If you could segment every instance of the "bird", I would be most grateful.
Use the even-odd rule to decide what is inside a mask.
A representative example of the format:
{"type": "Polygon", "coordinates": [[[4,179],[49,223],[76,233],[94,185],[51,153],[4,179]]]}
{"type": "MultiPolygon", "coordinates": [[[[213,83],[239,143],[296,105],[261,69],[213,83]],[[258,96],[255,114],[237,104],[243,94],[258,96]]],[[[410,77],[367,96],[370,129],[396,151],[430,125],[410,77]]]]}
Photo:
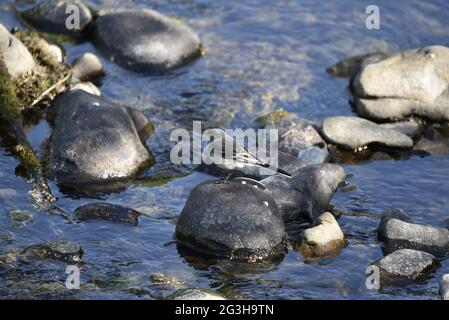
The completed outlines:
{"type": "Polygon", "coordinates": [[[264,175],[277,174],[290,178],[293,176],[283,169],[275,167],[259,159],[255,156],[231,136],[227,134],[224,130],[218,129],[211,129],[210,136],[213,136],[214,140],[208,143],[202,152],[202,161],[207,165],[213,165],[227,172],[232,171],[225,180],[226,181],[237,171],[245,171],[245,169],[253,170],[258,168],[266,170],[264,175]],[[228,149],[232,147],[231,151],[228,149]]]}

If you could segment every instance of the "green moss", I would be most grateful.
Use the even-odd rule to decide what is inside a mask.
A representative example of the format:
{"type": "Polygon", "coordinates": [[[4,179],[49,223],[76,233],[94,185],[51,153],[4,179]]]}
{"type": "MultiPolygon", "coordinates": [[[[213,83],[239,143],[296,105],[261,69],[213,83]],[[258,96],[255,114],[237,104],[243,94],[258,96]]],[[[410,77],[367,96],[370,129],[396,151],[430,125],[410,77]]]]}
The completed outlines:
{"type": "Polygon", "coordinates": [[[14,34],[29,50],[37,64],[37,66],[30,72],[23,74],[14,80],[19,101],[22,108],[27,108],[32,107],[36,104],[47,104],[53,100],[56,95],[67,90],[71,74],[70,67],[57,61],[48,49],[49,43],[36,32],[33,31],[29,32],[17,31],[14,34]]]}
{"type": "Polygon", "coordinates": [[[22,144],[19,144],[14,147],[14,151],[20,160],[23,166],[29,170],[31,169],[38,170],[36,169],[41,170],[41,165],[36,156],[34,152],[30,146],[22,144]]]}
{"type": "Polygon", "coordinates": [[[20,109],[20,105],[16,93],[16,88],[6,68],[0,68],[0,118],[8,121],[11,119],[20,119],[22,116],[20,109]]]}
{"type": "Polygon", "coordinates": [[[272,123],[279,121],[286,118],[290,116],[292,114],[282,109],[278,109],[276,110],[258,118],[257,118],[256,122],[262,127],[264,127],[269,124],[272,123]]]}

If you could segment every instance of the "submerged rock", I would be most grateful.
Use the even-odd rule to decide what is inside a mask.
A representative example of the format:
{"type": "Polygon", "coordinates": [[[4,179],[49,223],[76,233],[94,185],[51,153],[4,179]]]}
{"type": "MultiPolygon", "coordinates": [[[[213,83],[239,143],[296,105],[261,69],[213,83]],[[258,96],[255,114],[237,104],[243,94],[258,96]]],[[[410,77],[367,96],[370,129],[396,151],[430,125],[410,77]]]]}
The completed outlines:
{"type": "Polygon", "coordinates": [[[293,177],[289,178],[277,175],[263,179],[260,182],[270,190],[275,201],[279,208],[284,221],[297,220],[303,218],[313,221],[326,210],[334,193],[344,180],[346,175],[344,170],[341,166],[333,164],[322,164],[320,165],[306,166],[293,173],[293,177]]]}
{"type": "Polygon", "coordinates": [[[380,282],[380,286],[389,285],[400,285],[423,280],[436,268],[440,265],[435,256],[428,253],[420,251],[408,249],[401,249],[394,252],[373,263],[372,265],[379,268],[380,282]]]}
{"type": "Polygon", "coordinates": [[[301,234],[299,241],[299,249],[304,256],[320,256],[328,254],[346,246],[344,235],[335,217],[331,213],[327,212],[317,218],[316,223],[311,228],[304,230],[301,234]]]}
{"type": "Polygon", "coordinates": [[[449,274],[444,274],[446,275],[443,275],[440,281],[440,288],[439,290],[442,300],[449,300],[449,274]]]}
{"type": "Polygon", "coordinates": [[[23,43],[13,35],[0,23],[0,52],[6,65],[8,71],[12,78],[15,78],[23,74],[32,70],[36,65],[34,60],[31,54],[23,43]]]}
{"type": "Polygon", "coordinates": [[[72,79],[78,82],[84,82],[94,80],[104,75],[103,67],[101,62],[97,56],[91,53],[85,53],[76,59],[72,63],[72,79]]]}
{"type": "Polygon", "coordinates": [[[439,228],[428,225],[411,223],[395,218],[390,218],[386,217],[381,220],[378,231],[378,238],[385,243],[385,252],[392,252],[399,249],[411,249],[424,251],[436,255],[444,255],[449,249],[449,230],[443,228],[439,228]]]}
{"type": "Polygon", "coordinates": [[[375,63],[385,59],[388,55],[384,53],[380,52],[376,52],[372,53],[364,54],[352,57],[341,61],[331,67],[327,68],[326,71],[330,74],[336,77],[341,78],[352,78],[357,75],[357,74],[364,65],[371,63],[375,63]]]}
{"type": "Polygon", "coordinates": [[[92,14],[88,7],[81,1],[77,0],[44,0],[32,8],[23,12],[22,13],[22,17],[37,29],[49,33],[65,34],[75,36],[80,36],[84,34],[89,24],[92,22],[93,18],[92,14]],[[74,28],[68,28],[74,23],[72,14],[76,14],[79,11],[78,19],[79,17],[79,29],[75,24],[74,28]],[[77,7],[76,11],[70,10],[77,7]]]}
{"type": "Polygon", "coordinates": [[[64,240],[54,240],[50,241],[46,241],[41,244],[36,244],[26,248],[20,256],[22,260],[27,261],[47,259],[53,259],[62,261],[67,262],[79,262],[84,252],[83,251],[79,244],[70,241],[64,240]]]}
{"type": "Polygon", "coordinates": [[[355,149],[375,143],[381,145],[394,148],[409,148],[413,147],[413,140],[405,134],[395,130],[385,128],[375,123],[365,119],[354,117],[338,116],[336,117],[327,118],[323,123],[322,128],[323,133],[327,139],[330,142],[345,148],[355,149]]]}
{"type": "Polygon", "coordinates": [[[61,95],[54,101],[53,106],[57,111],[57,115],[54,128],[49,143],[49,149],[45,169],[45,174],[61,185],[73,186],[102,185],[122,181],[135,176],[151,163],[152,159],[147,149],[140,139],[132,113],[139,112],[128,107],[122,106],[104,98],[95,96],[80,90],[76,90],[61,95]]]}
{"type": "Polygon", "coordinates": [[[140,72],[157,71],[163,71],[180,66],[202,55],[203,51],[199,38],[193,31],[175,19],[169,18],[151,10],[124,10],[122,11],[100,14],[95,23],[95,38],[98,45],[108,56],[112,60],[127,68],[140,72]]]}
{"type": "Polygon", "coordinates": [[[96,220],[106,220],[114,222],[131,224],[135,226],[138,224],[138,218],[140,214],[136,211],[130,208],[125,207],[117,205],[106,203],[92,203],[80,207],[75,210],[75,215],[77,219],[81,221],[96,220]]]}
{"type": "Polygon", "coordinates": [[[278,209],[269,191],[264,189],[261,184],[249,179],[240,178],[225,182],[217,180],[208,181],[199,185],[192,190],[177,222],[176,229],[176,236],[183,242],[209,254],[228,258],[249,261],[255,261],[274,256],[279,255],[284,246],[285,231],[283,222],[278,209]]]}
{"type": "Polygon", "coordinates": [[[365,117],[381,120],[405,118],[414,115],[437,120],[449,120],[449,110],[447,106],[449,102],[449,78],[448,74],[449,64],[449,48],[441,46],[428,47],[404,51],[377,62],[365,65],[354,80],[355,106],[358,113],[365,117]]]}
{"type": "Polygon", "coordinates": [[[175,293],[168,297],[169,300],[227,300],[225,297],[218,293],[207,289],[197,288],[191,288],[189,289],[182,289],[175,292],[175,293]]]}

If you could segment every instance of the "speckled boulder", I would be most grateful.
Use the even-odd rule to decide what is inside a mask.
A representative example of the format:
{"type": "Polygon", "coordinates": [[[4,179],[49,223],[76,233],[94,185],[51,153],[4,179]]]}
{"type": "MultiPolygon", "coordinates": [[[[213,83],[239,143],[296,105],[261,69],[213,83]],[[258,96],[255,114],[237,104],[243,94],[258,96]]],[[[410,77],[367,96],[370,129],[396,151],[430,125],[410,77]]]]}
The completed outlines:
{"type": "Polygon", "coordinates": [[[84,252],[78,243],[65,240],[52,240],[37,244],[33,245],[24,249],[20,257],[24,261],[28,262],[34,260],[51,259],[58,260],[66,262],[79,262],[84,252]]]}
{"type": "Polygon", "coordinates": [[[389,285],[402,285],[417,281],[423,280],[440,264],[434,256],[425,252],[408,249],[400,249],[380,259],[371,265],[379,268],[380,282],[380,286],[389,285]]]}
{"type": "Polygon", "coordinates": [[[92,203],[80,207],[75,210],[75,214],[76,218],[80,221],[99,220],[103,220],[120,223],[130,224],[136,226],[138,222],[139,213],[133,209],[121,206],[108,203],[92,203]]]}

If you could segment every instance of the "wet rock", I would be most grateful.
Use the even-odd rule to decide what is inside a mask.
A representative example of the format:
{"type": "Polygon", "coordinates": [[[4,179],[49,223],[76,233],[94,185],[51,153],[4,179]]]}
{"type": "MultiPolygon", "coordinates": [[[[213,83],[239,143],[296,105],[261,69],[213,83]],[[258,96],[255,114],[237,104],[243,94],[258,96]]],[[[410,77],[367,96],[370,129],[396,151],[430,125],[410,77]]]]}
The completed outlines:
{"type": "Polygon", "coordinates": [[[428,253],[420,251],[408,249],[400,249],[380,259],[372,264],[374,266],[379,268],[380,282],[380,286],[389,285],[400,285],[423,280],[436,268],[440,265],[435,256],[428,253]]]}
{"type": "Polygon", "coordinates": [[[35,66],[35,62],[31,54],[22,42],[13,35],[0,23],[0,51],[9,73],[14,79],[24,73],[31,71],[35,66]]]}
{"type": "Polygon", "coordinates": [[[440,139],[434,140],[432,140],[426,137],[422,137],[416,144],[413,149],[414,152],[418,154],[430,155],[435,154],[440,154],[447,153],[449,150],[449,141],[440,139]]]}
{"type": "Polygon", "coordinates": [[[327,212],[317,218],[315,224],[311,228],[304,230],[301,234],[299,242],[299,249],[304,256],[320,256],[328,254],[344,247],[346,244],[343,233],[335,217],[331,213],[327,212]]]}
{"type": "Polygon", "coordinates": [[[85,34],[88,26],[93,20],[92,14],[88,7],[81,1],[77,0],[44,0],[32,8],[23,12],[22,13],[22,17],[37,29],[49,33],[64,34],[74,36],[81,36],[85,34]],[[70,10],[75,7],[78,8],[79,14],[79,28],[75,27],[76,28],[68,28],[67,21],[68,21],[70,27],[73,23],[72,14],[77,12],[70,10]]]}
{"type": "Polygon", "coordinates": [[[106,220],[119,223],[123,223],[130,224],[136,226],[138,222],[139,213],[132,209],[125,207],[117,205],[106,203],[92,203],[80,207],[75,210],[75,215],[77,219],[81,221],[96,220],[106,220]]]}
{"type": "Polygon", "coordinates": [[[354,117],[339,116],[328,118],[323,122],[322,129],[323,133],[328,141],[348,149],[356,149],[373,143],[394,148],[411,148],[413,145],[413,140],[406,135],[395,130],[383,128],[383,127],[375,123],[365,119],[354,117]]]}
{"type": "Polygon", "coordinates": [[[80,90],[84,91],[92,95],[99,96],[101,96],[101,92],[98,88],[97,86],[90,82],[81,82],[83,83],[79,83],[72,85],[70,89],[71,91],[80,90]]]}
{"type": "Polygon", "coordinates": [[[49,143],[48,159],[45,169],[45,174],[61,185],[102,185],[125,180],[136,175],[151,163],[151,156],[139,137],[137,129],[130,112],[131,108],[119,105],[107,99],[89,94],[78,89],[61,95],[54,101],[53,106],[57,112],[55,124],[49,143]]]}
{"type": "Polygon", "coordinates": [[[177,291],[172,295],[167,298],[170,300],[227,300],[225,297],[218,293],[210,290],[198,288],[192,288],[190,289],[182,289],[177,291]]]}
{"type": "Polygon", "coordinates": [[[20,257],[22,260],[27,261],[37,260],[50,259],[58,260],[66,262],[79,262],[84,252],[78,243],[65,240],[52,240],[37,244],[33,245],[24,249],[20,257]]]}
{"type": "Polygon", "coordinates": [[[446,106],[449,102],[449,79],[447,72],[449,65],[449,48],[441,46],[428,47],[404,51],[389,57],[379,62],[364,66],[354,80],[355,106],[358,113],[365,117],[381,120],[405,118],[414,115],[429,118],[433,120],[449,120],[449,110],[446,106]]]}
{"type": "Polygon", "coordinates": [[[332,75],[339,78],[353,78],[360,71],[362,67],[370,63],[375,63],[385,59],[388,55],[384,53],[380,52],[373,52],[375,53],[370,53],[356,56],[343,60],[332,66],[326,69],[327,72],[332,75]]]}
{"type": "Polygon", "coordinates": [[[440,288],[439,290],[442,300],[449,300],[449,274],[444,274],[446,275],[443,275],[440,281],[440,288]]]}
{"type": "Polygon", "coordinates": [[[225,183],[219,180],[208,181],[199,185],[192,190],[177,222],[176,229],[176,236],[185,243],[212,255],[247,261],[255,261],[274,256],[279,255],[284,245],[285,231],[283,222],[278,209],[269,191],[265,190],[261,184],[249,179],[232,179],[225,183]]]}
{"type": "Polygon", "coordinates": [[[28,214],[21,211],[15,210],[14,210],[10,212],[9,213],[8,215],[11,220],[17,222],[26,222],[32,220],[32,217],[28,214]]]}
{"type": "Polygon", "coordinates": [[[122,11],[100,14],[95,23],[95,38],[98,45],[108,56],[112,60],[127,68],[140,72],[163,71],[180,66],[202,55],[203,51],[199,38],[195,33],[179,21],[169,18],[151,10],[126,10],[122,11]]]}
{"type": "Polygon", "coordinates": [[[311,160],[311,162],[315,162],[319,159],[325,160],[328,154],[325,142],[310,121],[293,117],[284,119],[270,123],[265,126],[266,129],[278,129],[278,135],[279,150],[289,153],[304,160],[311,160]],[[320,152],[320,156],[315,156],[318,149],[320,152]]]}
{"type": "Polygon", "coordinates": [[[269,189],[275,201],[279,208],[284,221],[291,221],[305,218],[309,220],[313,221],[326,210],[333,195],[337,188],[344,182],[345,176],[345,172],[343,168],[338,165],[332,164],[322,164],[320,165],[306,166],[293,173],[293,177],[289,178],[281,176],[272,176],[261,180],[261,183],[269,189]]]}
{"type": "Polygon", "coordinates": [[[82,56],[76,59],[72,63],[72,77],[78,82],[84,82],[94,80],[104,75],[103,67],[101,62],[97,56],[91,53],[84,53],[82,56]]]}
{"type": "Polygon", "coordinates": [[[262,128],[264,128],[268,125],[272,124],[273,125],[274,123],[287,118],[291,118],[295,116],[281,108],[264,115],[257,118],[255,122],[262,128]]]}
{"type": "Polygon", "coordinates": [[[396,218],[383,218],[379,226],[378,233],[379,240],[384,242],[386,252],[392,252],[399,249],[411,249],[424,251],[436,255],[442,255],[449,250],[449,229],[434,227],[433,226],[402,221],[396,218]]]}

